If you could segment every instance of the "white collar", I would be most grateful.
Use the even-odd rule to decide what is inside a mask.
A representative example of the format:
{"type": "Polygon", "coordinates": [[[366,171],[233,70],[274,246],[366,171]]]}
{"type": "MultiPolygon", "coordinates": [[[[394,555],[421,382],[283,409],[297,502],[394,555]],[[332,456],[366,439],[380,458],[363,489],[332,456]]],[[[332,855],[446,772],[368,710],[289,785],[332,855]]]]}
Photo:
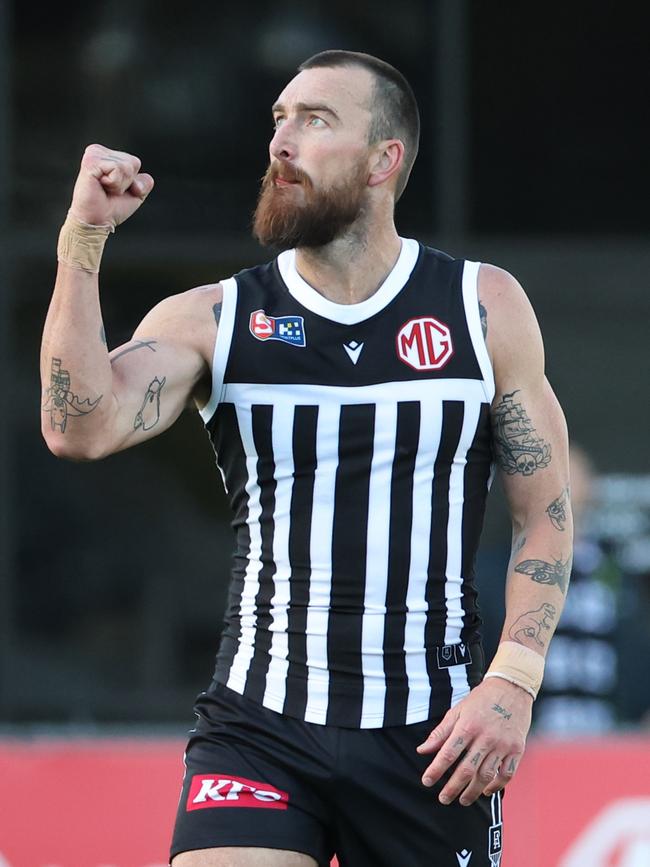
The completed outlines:
{"type": "Polygon", "coordinates": [[[280,274],[292,297],[309,310],[323,317],[342,324],[352,325],[364,321],[384,309],[397,295],[408,281],[419,256],[419,244],[416,240],[401,238],[401,250],[395,265],[377,291],[367,299],[353,304],[340,304],[326,298],[307,283],[298,273],[295,263],[296,253],[295,249],[284,251],[277,258],[280,274]]]}

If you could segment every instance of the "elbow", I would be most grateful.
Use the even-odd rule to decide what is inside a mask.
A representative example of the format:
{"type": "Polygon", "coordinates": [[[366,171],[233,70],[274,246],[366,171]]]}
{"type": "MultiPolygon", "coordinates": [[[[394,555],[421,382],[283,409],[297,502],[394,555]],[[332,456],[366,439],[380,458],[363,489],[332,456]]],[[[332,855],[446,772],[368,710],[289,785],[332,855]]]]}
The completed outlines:
{"type": "Polygon", "coordinates": [[[73,439],[66,439],[62,432],[43,431],[43,436],[50,451],[55,457],[67,460],[79,462],[88,462],[102,459],[109,453],[102,448],[100,443],[94,442],[80,442],[73,439]]]}

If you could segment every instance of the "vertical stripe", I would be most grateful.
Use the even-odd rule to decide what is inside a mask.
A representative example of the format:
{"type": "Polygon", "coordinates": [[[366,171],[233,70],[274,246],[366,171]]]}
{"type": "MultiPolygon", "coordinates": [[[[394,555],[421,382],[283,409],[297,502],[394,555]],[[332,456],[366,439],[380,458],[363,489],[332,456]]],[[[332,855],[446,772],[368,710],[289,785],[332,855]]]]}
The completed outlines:
{"type": "MultiPolygon", "coordinates": [[[[430,537],[428,572],[425,596],[427,608],[427,621],[424,633],[424,642],[427,672],[432,689],[430,709],[431,714],[435,713],[434,707],[442,702],[447,706],[451,693],[442,696],[443,682],[438,664],[437,647],[445,643],[446,611],[446,575],[449,558],[450,495],[451,487],[452,463],[459,447],[464,415],[464,405],[462,401],[444,401],[442,405],[442,430],[440,447],[434,466],[434,479],[432,495],[432,531],[430,537]]],[[[447,678],[447,691],[449,682],[447,678]]]]}
{"type": "Polygon", "coordinates": [[[259,585],[258,576],[262,566],[262,542],[260,525],[261,505],[260,501],[261,491],[258,483],[257,468],[258,459],[255,449],[252,427],[252,407],[244,407],[237,405],[236,410],[240,436],[246,457],[246,481],[245,488],[248,504],[248,524],[250,539],[250,552],[245,572],[240,607],[240,643],[231,668],[227,686],[238,692],[243,692],[249,667],[253,656],[256,622],[256,612],[255,601],[259,585]]]}
{"type": "Polygon", "coordinates": [[[307,644],[308,688],[305,720],[309,722],[322,723],[326,722],[329,679],[327,649],[327,630],[331,591],[332,559],[332,536],[337,458],[336,450],[332,448],[332,443],[338,441],[340,408],[338,404],[323,404],[319,408],[316,444],[316,469],[314,481],[313,505],[310,546],[311,576],[309,606],[307,614],[307,644]]]}
{"type": "Polygon", "coordinates": [[[405,724],[420,721],[428,715],[428,697],[430,693],[429,679],[425,662],[424,635],[427,618],[427,605],[425,593],[429,559],[429,547],[424,541],[431,537],[432,505],[432,472],[440,442],[442,427],[442,415],[439,404],[432,399],[422,403],[418,447],[413,476],[413,518],[410,544],[411,552],[406,603],[407,607],[404,642],[406,669],[409,690],[405,724]]]}
{"type": "Polygon", "coordinates": [[[362,666],[362,619],[365,589],[370,470],[373,454],[374,426],[376,406],[359,404],[343,406],[340,414],[338,464],[336,472],[334,515],[332,538],[332,587],[327,642],[330,676],[327,720],[355,727],[360,724],[363,693],[362,666]]]}
{"type": "Polygon", "coordinates": [[[226,625],[222,636],[216,661],[215,678],[221,683],[226,683],[241,636],[241,604],[246,568],[249,561],[251,543],[248,523],[249,507],[246,485],[247,479],[246,460],[234,406],[229,403],[219,405],[208,430],[218,457],[218,464],[227,490],[232,491],[231,504],[234,515],[233,526],[236,536],[228,603],[225,614],[226,625]]]}
{"type": "Polygon", "coordinates": [[[462,557],[463,593],[465,613],[462,636],[463,640],[470,635],[475,633],[480,624],[480,618],[478,614],[477,593],[474,586],[475,570],[475,559],[483,523],[489,483],[491,454],[491,440],[489,410],[488,404],[483,404],[480,409],[480,415],[475,437],[468,452],[465,474],[462,526],[462,557]]]}
{"type": "MultiPolygon", "coordinates": [[[[451,470],[449,489],[449,512],[445,593],[447,613],[444,644],[455,644],[461,642],[461,631],[464,624],[465,611],[462,590],[463,581],[462,568],[462,533],[466,456],[474,440],[480,415],[480,405],[474,403],[466,403],[460,439],[451,470]]],[[[469,692],[468,669],[464,664],[450,667],[449,673],[452,692],[450,703],[452,707],[469,692]]]]}
{"type": "Polygon", "coordinates": [[[276,567],[274,578],[275,589],[269,614],[271,634],[270,658],[263,703],[267,707],[282,713],[286,691],[286,679],[288,668],[288,607],[290,599],[289,539],[291,518],[291,506],[294,470],[291,442],[294,411],[290,404],[278,403],[273,407],[272,448],[275,470],[275,509],[273,515],[274,526],[272,559],[276,567]]]}
{"type": "Polygon", "coordinates": [[[390,488],[390,513],[389,548],[385,624],[383,645],[386,686],[384,717],[384,726],[402,725],[406,718],[408,691],[404,645],[407,591],[411,553],[411,530],[413,514],[413,477],[417,451],[420,422],[420,404],[415,402],[397,403],[396,437],[390,488]]]}
{"type": "Polygon", "coordinates": [[[383,660],[391,514],[389,495],[395,451],[397,407],[394,403],[377,404],[374,425],[374,438],[369,481],[365,589],[362,620],[362,667],[364,682],[363,700],[361,714],[361,726],[378,725],[383,716],[386,686],[383,660]]]}
{"type": "Polygon", "coordinates": [[[311,570],[309,545],[312,523],[313,499],[316,464],[316,436],[318,413],[318,406],[296,406],[295,410],[292,437],[292,449],[294,469],[294,478],[290,511],[291,518],[288,545],[288,553],[291,571],[288,616],[288,651],[289,661],[284,712],[290,716],[300,718],[304,716],[307,700],[307,611],[310,600],[310,582],[311,570]]]}
{"type": "Polygon", "coordinates": [[[273,405],[256,406],[251,408],[252,414],[252,432],[255,450],[258,456],[256,468],[260,494],[259,498],[260,506],[259,522],[261,549],[261,567],[257,574],[258,590],[255,600],[255,627],[254,650],[244,691],[246,697],[261,703],[266,687],[266,677],[270,661],[271,633],[271,620],[270,608],[275,588],[273,579],[276,567],[273,557],[274,522],[275,500],[275,468],[272,439],[273,405]]]}

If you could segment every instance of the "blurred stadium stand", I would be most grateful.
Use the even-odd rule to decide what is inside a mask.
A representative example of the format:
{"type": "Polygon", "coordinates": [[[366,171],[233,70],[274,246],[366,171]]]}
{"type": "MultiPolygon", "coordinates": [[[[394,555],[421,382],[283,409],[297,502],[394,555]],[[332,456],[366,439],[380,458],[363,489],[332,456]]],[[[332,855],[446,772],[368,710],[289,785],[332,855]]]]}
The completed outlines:
{"type": "MultiPolygon", "coordinates": [[[[572,434],[592,455],[603,476],[602,532],[615,534],[637,617],[633,630],[649,635],[650,499],[646,445],[650,423],[647,378],[650,181],[646,124],[648,8],[636,11],[646,22],[617,17],[613,3],[554,6],[437,0],[376,0],[371,6],[351,0],[224,4],[110,0],[39,6],[0,0],[0,346],[5,410],[0,431],[0,722],[8,732],[21,725],[153,723],[181,732],[190,719],[193,696],[210,680],[226,589],[231,539],[221,481],[197,416],[186,415],[164,437],[95,465],[62,464],[49,453],[39,433],[38,345],[55,273],[54,247],[83,149],[92,140],[136,153],[157,182],[147,206],[110,240],[100,282],[109,346],[125,341],[140,318],[158,299],[271,257],[253,242],[248,229],[270,137],[270,105],[301,59],[329,46],[365,50],[391,61],[411,79],[425,120],[421,153],[398,211],[399,231],[460,256],[494,262],[513,272],[529,291],[546,339],[548,375],[565,409],[572,434]]],[[[502,590],[507,521],[498,495],[490,507],[480,562],[481,592],[494,629],[502,590]]],[[[648,709],[648,695],[638,696],[621,711],[621,725],[639,725],[648,709]]]]}

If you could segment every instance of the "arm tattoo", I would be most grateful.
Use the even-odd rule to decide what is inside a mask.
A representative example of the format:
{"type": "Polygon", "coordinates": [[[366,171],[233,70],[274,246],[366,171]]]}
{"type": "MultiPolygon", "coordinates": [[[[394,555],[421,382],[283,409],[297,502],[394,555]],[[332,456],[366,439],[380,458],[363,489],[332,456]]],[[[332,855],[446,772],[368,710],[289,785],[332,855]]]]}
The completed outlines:
{"type": "Polygon", "coordinates": [[[51,377],[50,386],[45,391],[46,400],[42,408],[46,412],[50,413],[52,431],[59,427],[63,434],[66,429],[68,417],[87,415],[95,409],[101,400],[102,394],[93,402],[88,399],[81,399],[70,390],[70,373],[61,367],[61,359],[52,357],[51,368],[51,377]]]}
{"type": "Polygon", "coordinates": [[[218,302],[213,305],[213,313],[217,326],[219,326],[222,309],[222,302],[218,302]]]}
{"type": "Polygon", "coordinates": [[[105,347],[107,344],[106,332],[105,331],[104,325],[100,325],[100,330],[99,337],[100,335],[100,340],[105,347]]]}
{"type": "Polygon", "coordinates": [[[479,299],[479,309],[480,319],[483,336],[486,339],[488,327],[487,322],[487,311],[485,307],[479,299]]]}
{"type": "Polygon", "coordinates": [[[538,609],[526,612],[519,617],[512,625],[509,630],[509,638],[514,641],[521,644],[525,644],[525,639],[533,639],[539,647],[544,647],[545,643],[541,638],[544,630],[549,631],[556,614],[556,608],[552,604],[544,603],[538,609]]]}
{"type": "Polygon", "coordinates": [[[511,719],[512,713],[507,711],[505,708],[498,704],[494,704],[491,709],[493,710],[507,720],[511,719]]]}
{"type": "Polygon", "coordinates": [[[133,425],[134,431],[141,427],[145,431],[149,430],[157,424],[160,418],[160,394],[166,382],[166,376],[160,381],[156,376],[149,385],[144,397],[140,410],[136,414],[133,425]]]}
{"type": "Polygon", "coordinates": [[[548,505],[546,511],[553,526],[558,530],[564,532],[567,516],[566,507],[568,503],[569,491],[568,486],[559,496],[548,505]]]}
{"type": "Polygon", "coordinates": [[[500,402],[493,410],[493,436],[497,463],[509,475],[520,473],[525,476],[530,476],[539,468],[547,467],[551,460],[551,447],[539,436],[522,405],[515,397],[519,389],[508,394],[504,394],[500,402]]]}
{"type": "Polygon", "coordinates": [[[111,364],[124,355],[142,348],[146,348],[155,353],[154,345],[158,342],[154,340],[143,341],[139,340],[134,340],[131,345],[128,346],[116,355],[111,358],[111,364]]]}
{"type": "Polygon", "coordinates": [[[520,573],[529,575],[533,581],[541,584],[558,585],[563,594],[568,586],[570,571],[571,557],[568,557],[566,561],[557,558],[553,564],[543,560],[536,559],[524,560],[515,566],[515,571],[520,573]]]}
{"type": "Polygon", "coordinates": [[[521,535],[513,545],[512,550],[512,555],[516,554],[523,548],[526,543],[526,536],[521,535]]]}

